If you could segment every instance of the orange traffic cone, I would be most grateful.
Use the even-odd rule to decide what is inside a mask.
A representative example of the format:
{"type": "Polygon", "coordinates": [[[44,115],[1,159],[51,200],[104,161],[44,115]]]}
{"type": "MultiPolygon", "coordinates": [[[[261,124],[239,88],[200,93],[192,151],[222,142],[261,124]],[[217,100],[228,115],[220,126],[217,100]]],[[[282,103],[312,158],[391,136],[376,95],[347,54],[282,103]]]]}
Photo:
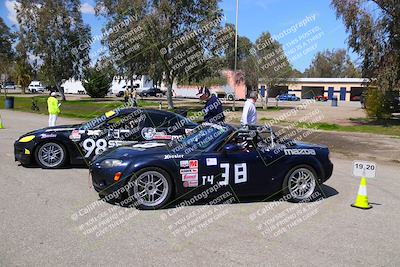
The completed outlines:
{"type": "Polygon", "coordinates": [[[362,209],[368,209],[373,208],[371,207],[373,206],[369,205],[367,193],[367,185],[366,178],[361,178],[357,197],[355,203],[350,206],[362,209]]]}

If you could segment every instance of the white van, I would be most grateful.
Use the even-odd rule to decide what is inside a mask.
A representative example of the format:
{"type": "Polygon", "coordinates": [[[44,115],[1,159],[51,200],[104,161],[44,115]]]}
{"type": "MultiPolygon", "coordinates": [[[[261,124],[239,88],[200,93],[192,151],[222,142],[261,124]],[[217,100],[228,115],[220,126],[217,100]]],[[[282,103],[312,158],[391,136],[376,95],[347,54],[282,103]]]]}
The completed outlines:
{"type": "Polygon", "coordinates": [[[45,92],[45,88],[41,82],[39,81],[31,81],[31,82],[28,87],[28,91],[31,93],[43,93],[45,92]]]}

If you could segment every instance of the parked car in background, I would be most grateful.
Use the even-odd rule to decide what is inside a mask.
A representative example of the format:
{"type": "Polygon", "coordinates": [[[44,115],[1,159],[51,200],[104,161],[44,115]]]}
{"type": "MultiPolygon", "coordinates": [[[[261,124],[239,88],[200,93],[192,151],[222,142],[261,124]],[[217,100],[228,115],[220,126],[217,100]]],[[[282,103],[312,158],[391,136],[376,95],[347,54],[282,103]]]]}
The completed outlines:
{"type": "Polygon", "coordinates": [[[314,99],[317,101],[325,101],[323,102],[328,101],[328,97],[321,95],[317,95],[319,96],[315,96],[314,99]]]}
{"type": "Polygon", "coordinates": [[[353,101],[361,101],[361,95],[357,95],[359,96],[351,96],[350,100],[353,101]]]}
{"type": "Polygon", "coordinates": [[[44,85],[39,81],[33,81],[29,84],[28,89],[28,91],[31,93],[44,93],[46,89],[44,85]]]}
{"type": "Polygon", "coordinates": [[[300,98],[298,97],[294,94],[280,94],[282,95],[278,95],[276,98],[277,101],[300,101],[300,98]]]}
{"type": "Polygon", "coordinates": [[[141,91],[139,95],[142,97],[152,96],[157,97],[155,96],[160,97],[161,97],[165,95],[165,92],[158,88],[149,88],[151,89],[143,90],[142,93],[141,91]]]}
{"type": "Polygon", "coordinates": [[[12,81],[8,81],[4,83],[3,88],[3,89],[10,90],[15,90],[16,88],[16,86],[14,82],[12,81]]]}

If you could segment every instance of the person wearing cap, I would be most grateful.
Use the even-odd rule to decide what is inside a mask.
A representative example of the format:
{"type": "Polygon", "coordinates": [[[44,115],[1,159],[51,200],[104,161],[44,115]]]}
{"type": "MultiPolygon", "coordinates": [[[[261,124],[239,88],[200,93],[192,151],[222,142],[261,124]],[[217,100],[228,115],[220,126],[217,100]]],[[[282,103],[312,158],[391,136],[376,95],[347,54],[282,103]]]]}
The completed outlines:
{"type": "Polygon", "coordinates": [[[49,122],[49,127],[56,126],[56,122],[58,114],[60,113],[60,109],[59,108],[61,104],[59,104],[57,99],[56,96],[55,98],[56,94],[55,92],[51,92],[49,97],[47,100],[48,107],[49,119],[48,124],[49,122]]]}
{"type": "Polygon", "coordinates": [[[258,92],[257,91],[253,91],[251,92],[250,92],[249,96],[244,105],[241,121],[241,125],[245,126],[246,125],[252,125],[256,124],[257,120],[257,112],[255,104],[257,100],[258,96],[258,92]]]}
{"type": "Polygon", "coordinates": [[[204,114],[204,122],[215,123],[220,123],[224,122],[225,118],[224,114],[223,113],[223,109],[222,104],[220,100],[217,96],[211,94],[209,89],[205,87],[200,89],[198,94],[200,94],[200,100],[205,101],[205,106],[203,110],[204,114]]]}

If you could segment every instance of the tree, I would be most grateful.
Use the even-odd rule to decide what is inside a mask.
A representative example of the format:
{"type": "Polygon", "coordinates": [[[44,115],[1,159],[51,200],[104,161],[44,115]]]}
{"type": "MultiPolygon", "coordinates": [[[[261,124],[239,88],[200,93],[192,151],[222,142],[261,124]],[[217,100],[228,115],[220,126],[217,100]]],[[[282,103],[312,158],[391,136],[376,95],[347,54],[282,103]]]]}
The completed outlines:
{"type": "Polygon", "coordinates": [[[16,62],[13,75],[14,78],[16,83],[21,86],[22,92],[22,93],[26,94],[26,89],[29,85],[32,80],[32,74],[33,70],[30,64],[24,59],[18,59],[16,62]]]}
{"type": "MultiPolygon", "coordinates": [[[[15,56],[13,49],[12,44],[15,38],[15,36],[10,30],[1,17],[0,18],[0,63],[1,61],[0,68],[0,74],[5,74],[5,75],[9,74],[10,70],[11,67],[14,61],[14,54],[15,56]]],[[[7,79],[7,76],[3,78],[7,79]]]]}
{"type": "Polygon", "coordinates": [[[283,50],[282,45],[278,42],[274,40],[268,32],[264,32],[256,41],[255,45],[255,49],[252,50],[252,54],[256,57],[258,66],[258,76],[266,82],[267,88],[264,98],[263,104],[263,108],[266,109],[268,102],[268,88],[272,88],[274,86],[285,82],[290,76],[292,72],[292,68],[283,50]]]}
{"type": "MultiPolygon", "coordinates": [[[[400,87],[400,13],[399,2],[394,0],[362,0],[358,1],[336,0],[332,0],[332,5],[336,11],[337,17],[342,19],[349,35],[348,44],[362,59],[362,75],[367,78],[371,78],[373,84],[377,86],[383,93],[392,96],[394,90],[398,91],[400,87]]],[[[385,112],[390,113],[389,109],[385,112]]]]}
{"type": "Polygon", "coordinates": [[[88,53],[90,48],[86,45],[90,40],[90,27],[84,24],[81,16],[79,0],[18,0],[17,17],[20,27],[20,40],[26,44],[28,49],[27,53],[37,56],[41,59],[41,63],[39,71],[39,76],[48,84],[56,87],[61,94],[64,101],[65,99],[64,91],[61,86],[62,82],[72,77],[79,79],[82,75],[82,71],[84,66],[89,63],[88,53]]]}
{"type": "Polygon", "coordinates": [[[304,74],[300,71],[296,69],[293,69],[290,75],[290,78],[300,78],[304,77],[304,74]]]}
{"type": "Polygon", "coordinates": [[[353,78],[360,77],[360,73],[355,67],[345,49],[340,49],[336,50],[326,50],[322,52],[318,52],[315,56],[313,60],[308,69],[306,69],[304,74],[306,77],[329,78],[353,78]]]}
{"type": "MultiPolygon", "coordinates": [[[[122,61],[117,62],[118,67],[129,77],[133,73],[142,74],[148,74],[152,77],[161,77],[167,85],[168,108],[173,109],[172,92],[172,87],[175,81],[196,76],[207,66],[208,60],[214,53],[211,49],[216,40],[215,33],[220,29],[221,11],[218,6],[218,0],[205,1],[199,0],[152,0],[114,1],[98,0],[96,7],[97,13],[105,16],[108,20],[108,25],[118,25],[124,20],[129,20],[129,29],[135,29],[135,36],[140,34],[140,39],[114,51],[122,61]],[[137,51],[129,53],[132,49],[137,51]]],[[[112,37],[107,36],[109,44],[112,37]]]]}
{"type": "Polygon", "coordinates": [[[112,84],[113,76],[113,72],[108,69],[102,69],[100,70],[97,68],[98,64],[93,67],[88,67],[84,69],[84,75],[83,86],[90,97],[95,98],[104,98],[107,94],[112,84]]]}

